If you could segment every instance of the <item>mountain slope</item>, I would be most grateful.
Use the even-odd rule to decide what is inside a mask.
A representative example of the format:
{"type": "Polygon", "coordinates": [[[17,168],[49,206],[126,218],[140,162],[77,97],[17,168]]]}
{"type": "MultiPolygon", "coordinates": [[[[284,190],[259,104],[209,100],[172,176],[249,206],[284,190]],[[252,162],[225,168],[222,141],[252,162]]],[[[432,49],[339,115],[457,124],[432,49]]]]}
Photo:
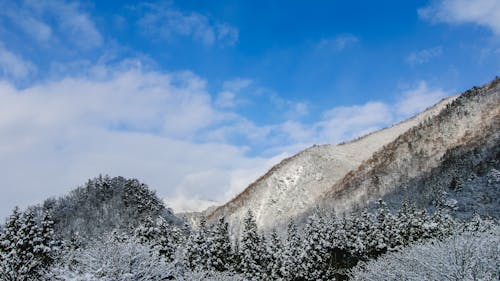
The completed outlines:
{"type": "MultiPolygon", "coordinates": [[[[441,113],[409,130],[377,152],[360,166],[346,175],[343,179],[332,186],[321,200],[325,205],[341,211],[351,208],[357,205],[365,206],[372,201],[391,192],[403,189],[416,179],[420,178],[445,164],[448,155],[454,150],[461,148],[476,149],[489,148],[494,150],[499,145],[500,133],[500,78],[481,88],[475,88],[464,93],[445,108],[441,113]]],[[[422,188],[413,190],[422,193],[427,189],[422,188]]],[[[435,173],[434,177],[439,177],[435,173]]]]}
{"type": "Polygon", "coordinates": [[[436,115],[448,104],[456,98],[451,96],[412,118],[386,129],[381,130],[347,143],[336,145],[323,145],[311,147],[283,161],[271,169],[263,176],[253,183],[234,199],[215,210],[209,216],[209,220],[221,216],[226,216],[230,222],[237,222],[242,220],[246,210],[251,209],[254,213],[258,226],[263,228],[285,223],[291,218],[301,214],[316,205],[324,195],[336,183],[344,178],[349,172],[358,168],[363,162],[371,157],[375,152],[396,139],[400,135],[411,128],[436,115]]]}

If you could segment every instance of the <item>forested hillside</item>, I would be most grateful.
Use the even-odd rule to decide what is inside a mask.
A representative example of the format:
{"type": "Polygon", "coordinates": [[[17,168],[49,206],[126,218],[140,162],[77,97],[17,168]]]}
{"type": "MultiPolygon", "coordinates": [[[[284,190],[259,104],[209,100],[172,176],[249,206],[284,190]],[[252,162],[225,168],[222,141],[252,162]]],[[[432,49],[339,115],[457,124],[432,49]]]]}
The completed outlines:
{"type": "Polygon", "coordinates": [[[154,193],[145,185],[134,179],[98,177],[62,198],[48,200],[42,204],[22,211],[16,208],[7,220],[0,234],[0,280],[344,280],[351,277],[355,280],[377,280],[372,276],[384,276],[383,280],[395,280],[389,276],[407,276],[415,257],[429,255],[440,263],[432,264],[419,264],[419,276],[444,276],[462,274],[495,281],[498,276],[498,236],[500,232],[495,221],[485,220],[476,215],[466,222],[454,219],[454,209],[443,205],[437,207],[431,212],[416,207],[413,203],[406,202],[397,210],[391,211],[382,200],[371,211],[365,209],[340,217],[325,210],[316,209],[303,223],[290,221],[285,230],[262,231],[257,226],[253,212],[249,210],[245,216],[241,235],[237,237],[230,236],[228,222],[222,217],[210,225],[203,218],[196,229],[190,229],[164,207],[154,193]],[[466,259],[471,255],[478,262],[464,263],[457,270],[455,261],[466,259]],[[461,242],[473,243],[478,248],[447,247],[461,242]],[[408,261],[403,264],[395,264],[395,259],[408,261]],[[389,273],[381,268],[391,268],[389,273]]]}

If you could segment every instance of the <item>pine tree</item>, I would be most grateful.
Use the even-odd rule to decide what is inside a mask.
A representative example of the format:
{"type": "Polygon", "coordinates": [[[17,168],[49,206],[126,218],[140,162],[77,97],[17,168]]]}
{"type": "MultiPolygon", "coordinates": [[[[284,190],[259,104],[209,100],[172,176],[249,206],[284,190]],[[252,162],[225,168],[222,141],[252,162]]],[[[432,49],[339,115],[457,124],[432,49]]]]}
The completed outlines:
{"type": "Polygon", "coordinates": [[[425,236],[424,226],[430,219],[426,211],[424,210],[419,211],[414,204],[410,204],[406,202],[404,202],[398,213],[397,221],[398,223],[399,234],[401,236],[403,243],[403,247],[411,243],[422,240],[425,236]]]}
{"type": "Polygon", "coordinates": [[[34,213],[29,209],[21,215],[18,208],[15,208],[12,214],[7,221],[5,228],[0,237],[0,243],[1,247],[0,254],[0,275],[5,280],[42,280],[46,271],[52,263],[52,249],[53,233],[48,215],[42,219],[42,227],[39,227],[35,219],[34,213]]]}
{"type": "Polygon", "coordinates": [[[38,236],[39,241],[35,250],[37,255],[41,262],[44,268],[49,268],[54,261],[54,257],[56,253],[59,248],[59,242],[56,240],[54,232],[54,223],[50,214],[49,211],[45,211],[43,214],[39,231],[38,236]]]}
{"type": "Polygon", "coordinates": [[[301,274],[300,265],[301,248],[301,244],[297,226],[291,219],[287,227],[287,238],[284,244],[283,255],[283,264],[282,268],[281,273],[285,280],[293,280],[298,279],[301,274]]]}
{"type": "Polygon", "coordinates": [[[6,280],[17,280],[19,270],[22,264],[22,261],[17,248],[17,244],[19,240],[18,235],[19,230],[21,225],[21,215],[18,207],[15,207],[11,215],[10,215],[0,236],[0,275],[6,280]]]}
{"type": "Polygon", "coordinates": [[[175,252],[181,238],[180,231],[174,226],[169,224],[162,218],[160,217],[155,220],[151,218],[146,219],[144,223],[136,229],[134,234],[138,238],[141,243],[147,243],[162,256],[168,261],[172,261],[174,257],[175,252]]]}
{"type": "Polygon", "coordinates": [[[394,216],[389,210],[385,202],[380,199],[378,203],[377,214],[376,213],[377,218],[375,232],[373,236],[376,242],[375,251],[375,256],[381,255],[388,251],[391,251],[395,249],[397,245],[401,244],[401,238],[398,234],[396,222],[396,218],[394,216]]]}
{"type": "Polygon", "coordinates": [[[241,259],[239,269],[249,280],[260,280],[264,279],[264,274],[262,250],[262,242],[261,238],[258,233],[257,225],[252,212],[249,210],[246,215],[244,222],[244,227],[240,244],[240,257],[241,259]]]}
{"type": "Polygon", "coordinates": [[[191,269],[204,270],[208,269],[208,261],[210,254],[210,245],[208,240],[209,232],[206,223],[206,218],[202,217],[200,221],[199,228],[192,232],[188,240],[183,258],[187,266],[191,269]]]}
{"type": "Polygon", "coordinates": [[[223,216],[216,222],[210,234],[210,253],[208,257],[208,267],[215,270],[220,271],[225,271],[231,269],[232,265],[232,254],[231,243],[229,233],[228,224],[223,216]]]}
{"type": "Polygon", "coordinates": [[[31,278],[39,277],[38,269],[42,266],[41,262],[38,258],[36,248],[41,245],[41,240],[38,236],[39,230],[35,220],[34,215],[29,209],[23,215],[21,219],[21,224],[18,233],[18,239],[16,246],[20,257],[22,261],[22,264],[19,270],[20,275],[31,278]]]}
{"type": "Polygon", "coordinates": [[[333,277],[333,272],[329,266],[331,244],[328,230],[324,219],[318,211],[309,216],[305,229],[305,235],[303,243],[303,255],[301,264],[303,273],[303,278],[307,280],[331,280],[333,277]]]}
{"type": "Polygon", "coordinates": [[[267,264],[267,275],[270,280],[278,280],[283,278],[282,272],[283,262],[283,247],[282,242],[278,236],[278,235],[274,229],[270,235],[267,241],[267,245],[266,249],[269,257],[269,260],[267,264]]]}
{"type": "Polygon", "coordinates": [[[438,207],[434,212],[429,222],[425,223],[425,231],[424,238],[428,239],[431,238],[437,238],[441,239],[449,236],[453,234],[456,228],[455,222],[448,212],[447,209],[438,207]]]}

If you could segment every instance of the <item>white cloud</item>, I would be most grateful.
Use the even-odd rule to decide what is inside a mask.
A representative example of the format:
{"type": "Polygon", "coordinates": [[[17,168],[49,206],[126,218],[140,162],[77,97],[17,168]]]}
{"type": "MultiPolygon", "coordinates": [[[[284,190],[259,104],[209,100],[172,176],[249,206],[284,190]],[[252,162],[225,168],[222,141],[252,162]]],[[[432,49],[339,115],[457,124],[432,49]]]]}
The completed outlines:
{"type": "Polygon", "coordinates": [[[246,98],[241,98],[237,99],[237,95],[244,89],[248,88],[252,84],[252,80],[238,78],[233,80],[225,81],[223,85],[222,91],[218,94],[217,98],[216,103],[219,107],[226,108],[236,107],[235,106],[240,103],[244,103],[246,98]]]}
{"type": "Polygon", "coordinates": [[[95,24],[87,13],[86,14],[76,2],[71,3],[66,1],[26,1],[15,2],[9,3],[3,6],[0,15],[4,15],[13,25],[26,34],[46,46],[50,44],[52,47],[56,44],[66,44],[84,49],[90,49],[98,47],[102,45],[103,39],[95,24]]]}
{"type": "Polygon", "coordinates": [[[319,131],[321,139],[328,140],[328,142],[338,142],[348,140],[386,126],[392,122],[393,118],[390,106],[381,102],[370,102],[359,106],[343,106],[334,108],[328,111],[324,115],[324,120],[318,123],[319,131]]]}
{"type": "Polygon", "coordinates": [[[408,90],[404,92],[395,106],[396,112],[399,115],[406,117],[408,117],[424,110],[428,107],[435,104],[440,100],[448,95],[448,93],[441,89],[430,89],[425,81],[420,81],[416,87],[416,88],[408,90]]]}
{"type": "Polygon", "coordinates": [[[143,17],[139,19],[138,23],[145,33],[154,36],[158,36],[166,40],[170,40],[175,36],[189,37],[196,41],[200,42],[205,45],[210,46],[218,43],[231,46],[237,43],[239,33],[238,29],[226,23],[222,23],[214,22],[204,15],[195,12],[185,13],[172,7],[150,4],[141,6],[147,11],[143,17]]]}
{"type": "Polygon", "coordinates": [[[417,65],[424,64],[428,62],[437,57],[441,56],[442,52],[442,48],[443,47],[440,46],[436,47],[420,50],[416,52],[410,53],[406,59],[406,61],[411,65],[417,65]]]}
{"type": "Polygon", "coordinates": [[[3,216],[16,204],[23,205],[39,202],[48,196],[62,194],[100,173],[138,178],[149,184],[163,196],[181,195],[185,197],[203,196],[207,199],[223,200],[246,186],[235,186],[234,175],[257,169],[261,172],[268,164],[268,158],[246,156],[247,148],[220,142],[198,141],[197,135],[222,121],[229,122],[234,118],[214,109],[204,81],[191,73],[160,73],[131,68],[126,69],[103,67],[98,77],[72,77],[36,85],[21,90],[6,81],[0,82],[0,175],[3,180],[0,212],[3,216]]]}
{"type": "Polygon", "coordinates": [[[317,46],[320,49],[327,49],[336,51],[340,51],[351,45],[355,44],[355,43],[359,42],[359,38],[351,34],[343,34],[345,35],[340,35],[334,38],[320,40],[317,46]]]}
{"type": "Polygon", "coordinates": [[[219,23],[215,25],[217,37],[217,41],[218,40],[222,42],[225,42],[226,44],[231,46],[236,44],[238,40],[239,36],[239,30],[235,27],[225,23],[219,24],[221,23],[219,23]]]}
{"type": "Polygon", "coordinates": [[[431,5],[418,10],[418,14],[425,19],[434,22],[442,22],[452,24],[465,24],[470,23],[489,28],[492,31],[497,35],[500,35],[500,2],[496,0],[440,0],[438,1],[433,1],[431,5]]]}
{"type": "Polygon", "coordinates": [[[275,148],[271,148],[275,153],[281,151],[296,151],[298,147],[304,147],[312,144],[325,143],[336,143],[349,140],[391,125],[420,112],[433,105],[443,98],[450,94],[439,88],[435,88],[429,87],[425,81],[421,81],[414,87],[401,92],[394,104],[378,101],[368,102],[362,105],[344,106],[335,107],[324,112],[321,120],[308,124],[295,121],[287,121],[272,128],[272,131],[285,136],[288,145],[279,150],[275,148]]]}
{"type": "Polygon", "coordinates": [[[25,78],[36,71],[36,67],[32,63],[13,53],[5,48],[2,42],[0,42],[0,68],[1,72],[6,76],[11,77],[15,79],[21,79],[25,78]]]}
{"type": "Polygon", "coordinates": [[[77,3],[65,3],[61,2],[48,6],[46,11],[54,14],[58,18],[60,27],[78,46],[89,49],[98,47],[102,45],[103,40],[102,36],[88,14],[81,12],[77,3]]]}

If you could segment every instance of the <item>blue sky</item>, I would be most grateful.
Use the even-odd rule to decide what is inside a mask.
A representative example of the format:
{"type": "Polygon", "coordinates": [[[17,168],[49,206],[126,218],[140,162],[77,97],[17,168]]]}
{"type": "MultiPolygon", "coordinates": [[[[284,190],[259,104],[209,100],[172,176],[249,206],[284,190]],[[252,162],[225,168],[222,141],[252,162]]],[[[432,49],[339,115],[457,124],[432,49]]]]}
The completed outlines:
{"type": "Polygon", "coordinates": [[[230,198],[279,160],[315,143],[336,143],[393,124],[418,112],[444,97],[487,82],[500,73],[500,3],[492,0],[369,1],[87,1],[0,1],[0,176],[3,180],[0,215],[5,215],[14,205],[27,206],[49,196],[61,195],[99,173],[139,178],[150,185],[173,206],[190,203],[192,199],[209,199],[222,202],[230,198]]]}

